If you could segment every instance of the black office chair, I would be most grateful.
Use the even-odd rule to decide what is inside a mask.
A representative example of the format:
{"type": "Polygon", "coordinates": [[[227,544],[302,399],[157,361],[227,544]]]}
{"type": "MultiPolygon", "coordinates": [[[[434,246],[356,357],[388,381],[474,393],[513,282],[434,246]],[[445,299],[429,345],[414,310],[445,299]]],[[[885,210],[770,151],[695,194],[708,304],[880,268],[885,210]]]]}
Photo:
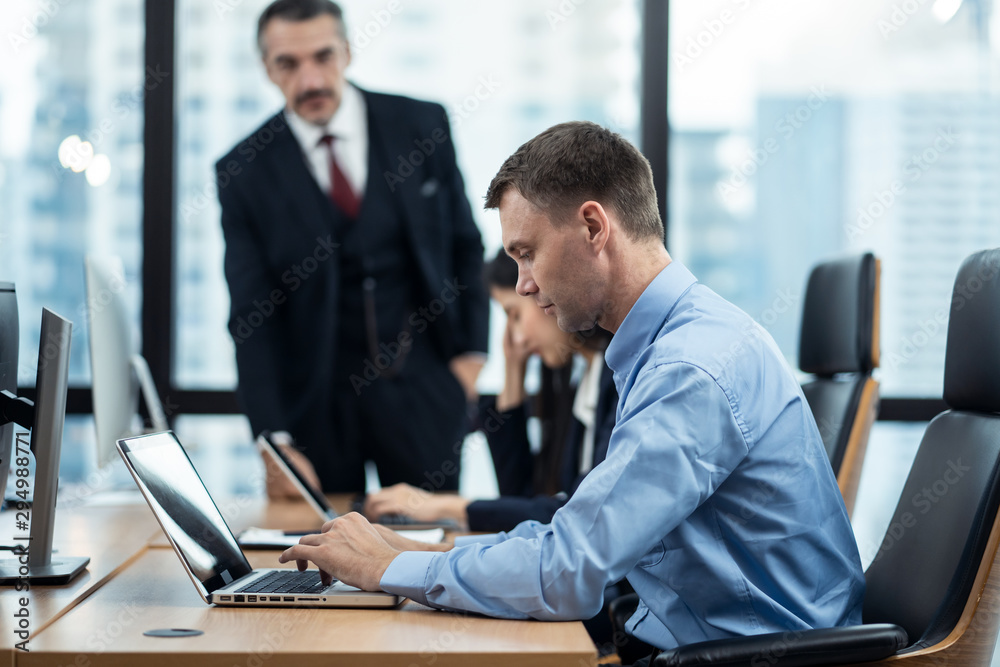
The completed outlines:
{"type": "Polygon", "coordinates": [[[815,418],[849,514],[853,508],[870,431],[877,412],[879,399],[878,384],[871,376],[879,361],[879,261],[871,253],[818,264],[810,274],[805,292],[799,351],[799,368],[815,376],[801,386],[815,418]]]}
{"type": "Polygon", "coordinates": [[[847,664],[877,660],[886,665],[905,661],[909,665],[989,665],[1000,624],[1000,567],[994,567],[1000,535],[1000,268],[1000,248],[971,255],[960,268],[954,288],[947,337],[944,398],[950,409],[939,415],[928,425],[888,530],[875,559],[867,571],[862,626],[780,633],[697,643],[664,652],[652,662],[656,667],[701,665],[786,667],[847,664]]]}

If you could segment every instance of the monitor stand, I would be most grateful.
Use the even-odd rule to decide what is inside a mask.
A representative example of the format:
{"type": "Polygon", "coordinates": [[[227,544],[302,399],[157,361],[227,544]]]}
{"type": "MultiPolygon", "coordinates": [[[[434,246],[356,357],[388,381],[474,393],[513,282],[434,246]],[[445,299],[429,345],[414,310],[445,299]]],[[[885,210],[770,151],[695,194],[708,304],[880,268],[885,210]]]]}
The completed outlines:
{"type": "Polygon", "coordinates": [[[42,585],[64,585],[69,583],[85,570],[90,561],[89,557],[50,557],[48,565],[32,565],[20,562],[20,558],[30,562],[30,549],[26,559],[24,553],[17,548],[12,552],[16,558],[7,558],[0,560],[0,586],[15,586],[20,582],[27,581],[29,586],[42,585]]]}
{"type": "MultiPolygon", "coordinates": [[[[31,504],[24,499],[10,503],[16,522],[31,523],[28,537],[14,536],[13,540],[17,545],[11,558],[0,559],[0,586],[13,586],[20,591],[25,581],[29,585],[59,585],[68,583],[82,572],[90,561],[89,557],[53,556],[53,539],[60,458],[65,414],[72,323],[47,309],[43,309],[38,367],[37,394],[34,405],[5,391],[0,392],[0,417],[5,422],[12,421],[26,428],[32,425],[30,449],[35,453],[36,469],[31,504]]],[[[27,455],[28,445],[18,437],[13,452],[14,460],[27,455]]]]}

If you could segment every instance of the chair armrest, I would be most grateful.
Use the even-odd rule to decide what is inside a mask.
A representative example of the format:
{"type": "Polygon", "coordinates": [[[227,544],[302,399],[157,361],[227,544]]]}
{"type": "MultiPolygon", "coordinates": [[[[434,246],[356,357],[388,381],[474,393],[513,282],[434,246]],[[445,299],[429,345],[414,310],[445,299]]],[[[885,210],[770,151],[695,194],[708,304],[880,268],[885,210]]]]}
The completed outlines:
{"type": "Polygon", "coordinates": [[[715,667],[803,667],[874,661],[891,656],[908,644],[907,633],[898,626],[890,624],[863,625],[802,631],[791,631],[728,639],[709,641],[686,645],[660,653],[651,664],[656,667],[686,667],[708,665],[715,667]]]}
{"type": "Polygon", "coordinates": [[[637,594],[631,593],[619,597],[609,603],[608,610],[611,618],[612,634],[612,640],[623,665],[631,664],[642,658],[650,655],[654,647],[633,636],[626,632],[625,627],[626,623],[636,610],[638,606],[639,599],[637,594]]]}
{"type": "Polygon", "coordinates": [[[639,598],[637,594],[633,593],[628,593],[617,598],[609,603],[608,609],[612,625],[614,631],[624,633],[626,623],[638,607],[639,598]]]}

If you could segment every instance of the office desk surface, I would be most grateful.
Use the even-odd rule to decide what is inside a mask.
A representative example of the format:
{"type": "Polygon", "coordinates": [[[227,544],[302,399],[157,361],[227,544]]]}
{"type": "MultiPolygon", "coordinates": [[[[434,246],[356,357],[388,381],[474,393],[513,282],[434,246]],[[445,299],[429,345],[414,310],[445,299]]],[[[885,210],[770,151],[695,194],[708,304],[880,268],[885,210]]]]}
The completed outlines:
{"type": "MultiPolygon", "coordinates": [[[[33,586],[26,594],[11,587],[0,588],[0,626],[5,630],[0,636],[0,666],[8,667],[13,664],[15,643],[19,640],[8,629],[15,613],[20,607],[19,598],[27,596],[31,633],[35,635],[51,622],[97,589],[144,549],[150,539],[160,531],[146,504],[111,507],[80,507],[57,511],[53,542],[54,548],[65,555],[78,556],[89,556],[91,560],[86,571],[66,586],[33,586]]],[[[15,512],[3,511],[0,515],[0,535],[5,543],[14,533],[15,512]]],[[[29,639],[29,648],[33,649],[33,639],[29,639]]],[[[2,552],[0,556],[9,556],[9,552],[2,552]]]]}
{"type": "MultiPolygon", "coordinates": [[[[376,665],[383,667],[495,665],[583,666],[595,664],[594,648],[582,624],[507,621],[435,611],[409,601],[395,610],[213,608],[202,601],[171,549],[149,549],[99,590],[46,628],[31,643],[31,652],[16,654],[17,667],[84,665],[90,666],[163,665],[205,666],[210,665],[376,665]],[[149,638],[141,633],[154,628],[190,628],[204,631],[202,636],[176,639],[149,638]]],[[[276,552],[249,552],[248,556],[254,567],[275,566],[276,552]]]]}
{"type": "MultiPolygon", "coordinates": [[[[184,665],[190,667],[205,665],[366,665],[420,667],[459,665],[562,665],[578,667],[595,664],[595,650],[582,624],[500,620],[435,611],[409,601],[395,610],[227,609],[211,607],[202,601],[145,504],[116,507],[84,507],[58,512],[56,546],[71,555],[88,555],[93,559],[87,572],[69,586],[31,589],[32,635],[28,653],[13,650],[14,637],[0,639],[0,666],[184,665]],[[198,638],[159,639],[142,636],[145,630],[167,627],[197,628],[206,633],[198,638]]],[[[311,529],[323,523],[303,502],[268,503],[265,499],[236,498],[218,503],[234,531],[250,526],[311,529]]],[[[254,567],[277,567],[277,551],[247,552],[254,567]]],[[[18,595],[5,590],[0,607],[4,619],[12,618],[18,595]]],[[[342,512],[350,498],[333,497],[334,506],[342,512]]],[[[0,530],[8,528],[2,514],[0,530]]]]}

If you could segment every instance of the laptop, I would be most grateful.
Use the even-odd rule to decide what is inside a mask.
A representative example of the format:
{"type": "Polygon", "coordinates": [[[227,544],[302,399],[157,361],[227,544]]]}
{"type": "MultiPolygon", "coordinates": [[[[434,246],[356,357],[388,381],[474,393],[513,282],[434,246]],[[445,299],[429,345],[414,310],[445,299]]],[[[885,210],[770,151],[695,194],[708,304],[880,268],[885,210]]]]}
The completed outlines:
{"type": "MultiPolygon", "coordinates": [[[[329,504],[325,496],[313,487],[288,458],[282,446],[275,442],[270,432],[264,431],[258,436],[257,443],[263,452],[271,459],[323,521],[327,521],[337,518],[338,514],[329,504]]],[[[457,522],[447,519],[429,522],[419,521],[403,514],[391,514],[373,518],[373,523],[379,523],[395,530],[399,529],[414,530],[441,528],[455,530],[459,528],[457,522]]],[[[352,510],[363,514],[364,497],[352,501],[352,510]]]]}
{"type": "Polygon", "coordinates": [[[337,581],[326,587],[321,582],[318,570],[298,571],[294,569],[253,569],[249,563],[178,439],[171,431],[117,440],[118,451],[203,600],[207,603],[222,606],[311,607],[394,607],[402,601],[403,597],[383,592],[367,592],[337,581]]]}

